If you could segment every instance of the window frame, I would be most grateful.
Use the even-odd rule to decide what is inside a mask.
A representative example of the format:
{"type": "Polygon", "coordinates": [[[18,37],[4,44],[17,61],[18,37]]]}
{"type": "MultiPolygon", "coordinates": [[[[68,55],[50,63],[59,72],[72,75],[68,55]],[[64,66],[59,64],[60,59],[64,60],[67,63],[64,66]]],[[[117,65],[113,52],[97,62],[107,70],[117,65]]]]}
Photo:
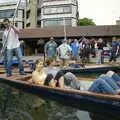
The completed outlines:
{"type": "Polygon", "coordinates": [[[62,6],[58,5],[60,6],[47,6],[43,7],[43,15],[47,15],[60,14],[65,14],[72,13],[72,6],[70,5],[60,5],[62,6]],[[56,11],[52,12],[51,13],[52,10],[49,9],[56,9],[54,8],[58,9],[57,11],[59,11],[57,13],[56,11]],[[65,11],[66,8],[69,8],[69,11],[65,11]],[[46,14],[45,9],[48,9],[49,13],[48,11],[46,14]],[[62,7],[62,11],[60,13],[59,10],[60,9],[61,9],[62,7]]]}

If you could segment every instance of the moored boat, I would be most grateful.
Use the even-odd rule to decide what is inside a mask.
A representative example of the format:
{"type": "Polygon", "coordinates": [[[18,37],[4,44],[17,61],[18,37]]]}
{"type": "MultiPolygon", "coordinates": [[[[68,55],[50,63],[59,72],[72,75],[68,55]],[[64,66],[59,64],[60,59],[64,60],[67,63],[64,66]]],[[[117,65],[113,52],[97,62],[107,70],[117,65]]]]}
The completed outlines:
{"type": "MultiPolygon", "coordinates": [[[[95,73],[100,74],[105,73],[110,70],[115,72],[119,74],[120,72],[120,65],[116,64],[118,65],[93,65],[85,66],[85,68],[82,67],[78,68],[74,68],[70,67],[60,68],[63,72],[64,73],[71,72],[77,76],[79,77],[81,74],[97,74],[95,73]]],[[[26,74],[27,73],[32,73],[32,70],[30,65],[26,64],[24,64],[26,74]]],[[[0,67],[0,73],[4,73],[5,71],[4,72],[4,67],[2,64],[0,67]]],[[[16,66],[12,68],[16,68],[15,69],[16,72],[18,68],[16,66]]]]}
{"type": "Polygon", "coordinates": [[[64,73],[69,72],[71,72],[77,76],[80,76],[80,74],[96,74],[94,73],[100,74],[105,73],[110,70],[116,72],[116,73],[120,73],[120,65],[90,65],[92,66],[87,66],[84,68],[69,68],[65,67],[67,68],[62,68],[62,70],[64,73]]]}
{"type": "Polygon", "coordinates": [[[74,90],[68,89],[54,88],[46,86],[40,86],[33,84],[31,84],[27,81],[29,80],[31,76],[20,76],[20,75],[9,77],[5,77],[5,75],[1,75],[0,78],[0,82],[7,84],[16,88],[18,88],[25,91],[41,97],[52,99],[63,103],[74,107],[81,108],[81,107],[85,110],[96,111],[96,112],[100,110],[101,111],[106,113],[107,112],[111,112],[117,114],[119,114],[120,106],[120,96],[118,95],[112,95],[96,93],[85,91],[74,90]],[[86,105],[87,107],[83,106],[86,105]]]}

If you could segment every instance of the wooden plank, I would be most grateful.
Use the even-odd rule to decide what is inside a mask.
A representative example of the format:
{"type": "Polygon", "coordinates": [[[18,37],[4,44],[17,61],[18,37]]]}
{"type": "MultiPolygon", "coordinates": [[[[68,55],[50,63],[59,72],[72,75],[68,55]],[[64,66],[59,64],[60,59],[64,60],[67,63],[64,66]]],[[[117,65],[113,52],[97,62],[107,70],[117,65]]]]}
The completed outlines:
{"type": "Polygon", "coordinates": [[[2,78],[9,81],[19,83],[26,84],[24,85],[30,86],[39,87],[39,90],[41,88],[45,88],[49,90],[50,89],[51,90],[55,90],[63,92],[61,91],[63,91],[67,93],[70,93],[76,95],[87,95],[96,97],[109,99],[116,100],[120,100],[120,95],[115,95],[105,94],[92,92],[86,91],[73,90],[69,89],[62,89],[58,87],[55,88],[47,86],[32,84],[31,85],[28,81],[27,83],[27,80],[25,82],[25,78],[26,79],[28,79],[31,75],[23,76],[19,75],[8,77],[4,76],[6,75],[4,74],[0,76],[0,78],[2,78]],[[24,79],[24,80],[20,80],[21,78],[24,79]]]}

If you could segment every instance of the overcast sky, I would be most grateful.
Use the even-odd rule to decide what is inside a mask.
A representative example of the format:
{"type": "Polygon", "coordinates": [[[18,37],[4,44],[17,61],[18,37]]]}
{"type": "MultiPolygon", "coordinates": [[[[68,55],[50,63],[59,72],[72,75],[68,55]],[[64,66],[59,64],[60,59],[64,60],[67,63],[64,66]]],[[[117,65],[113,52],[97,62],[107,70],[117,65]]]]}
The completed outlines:
{"type": "Polygon", "coordinates": [[[94,22],[98,25],[107,25],[116,24],[116,20],[118,20],[120,16],[120,0],[78,0],[79,4],[79,14],[80,18],[87,17],[93,19],[94,22]]]}
{"type": "MultiPolygon", "coordinates": [[[[79,8],[79,14],[80,18],[87,17],[93,19],[94,22],[98,25],[107,25],[116,24],[116,20],[118,20],[120,16],[120,0],[78,0],[79,6],[78,4],[79,8]]],[[[12,0],[0,0],[0,2],[9,1],[14,1],[12,0]]]]}

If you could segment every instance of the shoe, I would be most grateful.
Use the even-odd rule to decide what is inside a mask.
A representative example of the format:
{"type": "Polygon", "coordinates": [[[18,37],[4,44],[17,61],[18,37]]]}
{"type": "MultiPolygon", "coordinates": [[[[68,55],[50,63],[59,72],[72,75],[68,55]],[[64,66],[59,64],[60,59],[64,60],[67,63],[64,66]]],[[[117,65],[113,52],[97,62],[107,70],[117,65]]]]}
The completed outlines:
{"type": "Polygon", "coordinates": [[[20,75],[26,75],[26,73],[24,72],[20,72],[20,75]]]}
{"type": "Polygon", "coordinates": [[[116,90],[116,92],[119,96],[120,94],[120,89],[116,90]]]}
{"type": "Polygon", "coordinates": [[[12,76],[12,74],[7,74],[7,78],[8,77],[12,76]]]}

